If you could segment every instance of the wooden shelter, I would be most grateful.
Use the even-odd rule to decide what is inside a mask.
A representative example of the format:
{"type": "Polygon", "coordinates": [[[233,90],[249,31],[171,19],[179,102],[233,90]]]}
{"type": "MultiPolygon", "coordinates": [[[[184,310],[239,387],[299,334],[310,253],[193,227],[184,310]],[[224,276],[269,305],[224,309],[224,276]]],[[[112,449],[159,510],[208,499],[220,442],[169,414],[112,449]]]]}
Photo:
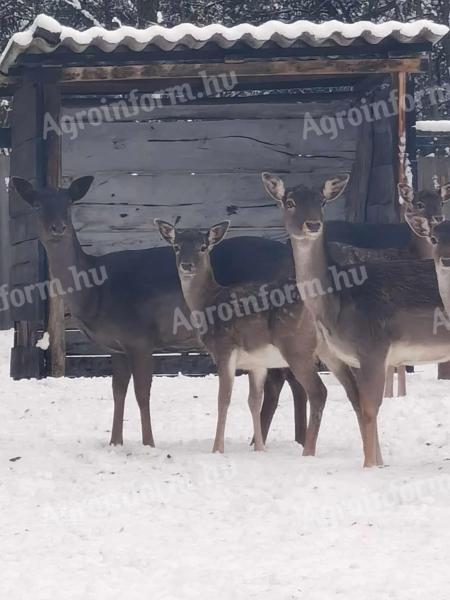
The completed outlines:
{"type": "MultiPolygon", "coordinates": [[[[428,22],[379,24],[330,22],[318,25],[303,21],[287,24],[273,21],[257,27],[242,25],[230,29],[217,25],[201,28],[186,24],[170,29],[155,26],[140,31],[126,26],[110,32],[96,27],[82,33],[63,26],[48,17],[40,16],[29,30],[13,36],[0,60],[3,96],[14,96],[10,131],[1,136],[11,148],[11,174],[29,179],[39,185],[60,186],[81,175],[95,174],[94,186],[86,199],[74,207],[74,223],[85,252],[99,254],[126,249],[140,249],[162,244],[152,222],[156,216],[187,226],[206,225],[228,217],[232,219],[231,235],[255,235],[286,239],[276,207],[265,196],[259,176],[265,169],[283,174],[288,182],[317,184],[330,174],[352,172],[347,194],[330,208],[327,217],[357,221],[392,222],[401,218],[396,198],[396,182],[405,177],[405,155],[408,151],[414,174],[414,110],[405,110],[405,94],[413,92],[413,74],[426,71],[432,45],[448,32],[446,27],[428,22]]],[[[14,378],[60,375],[79,376],[109,373],[110,360],[64,317],[62,298],[36,299],[10,309],[16,332],[10,371],[14,378]],[[35,346],[45,330],[52,334],[48,351],[35,346]]],[[[10,188],[10,291],[48,278],[45,253],[37,239],[35,214],[10,188]]],[[[162,356],[156,366],[160,373],[190,372],[193,363],[185,356],[162,356]]]]}

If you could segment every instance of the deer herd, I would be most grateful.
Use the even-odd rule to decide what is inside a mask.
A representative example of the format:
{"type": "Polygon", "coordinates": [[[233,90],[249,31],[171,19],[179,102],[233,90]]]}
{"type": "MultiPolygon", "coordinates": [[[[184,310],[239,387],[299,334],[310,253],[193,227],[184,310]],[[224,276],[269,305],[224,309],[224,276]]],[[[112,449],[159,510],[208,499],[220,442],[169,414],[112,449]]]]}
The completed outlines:
{"type": "Polygon", "coordinates": [[[153,369],[153,354],[159,349],[206,349],[217,366],[219,383],[217,424],[213,452],[224,452],[225,426],[236,370],[246,370],[249,380],[248,402],[253,422],[254,450],[262,451],[283,384],[287,380],[293,391],[295,414],[295,439],[303,445],[304,455],[314,455],[328,390],[318,373],[318,360],[327,365],[343,386],[357,418],[363,444],[365,467],[383,465],[378,434],[377,418],[384,394],[387,374],[406,365],[450,362],[450,222],[443,219],[443,204],[450,199],[450,184],[416,193],[406,184],[398,184],[406,223],[379,225],[324,221],[324,206],[343,195],[349,176],[335,176],[315,190],[301,185],[290,189],[278,175],[262,173],[262,181],[267,194],[279,205],[290,244],[254,237],[225,238],[230,222],[217,223],[208,229],[178,229],[172,224],[158,219],[154,222],[168,246],[96,256],[83,252],[71,220],[71,205],[87,194],[94,178],[87,176],[75,180],[67,189],[34,188],[27,180],[12,178],[20,197],[37,211],[39,238],[46,249],[51,277],[59,280],[66,289],[71,286],[71,266],[83,271],[104,267],[108,277],[101,286],[84,287],[64,296],[69,312],[87,336],[111,353],[114,408],[111,444],[122,444],[125,397],[131,377],[140,411],[143,444],[154,446],[150,414],[150,393],[153,369]],[[174,315],[177,308],[190,315],[209,314],[207,327],[173,329],[174,315]],[[372,251],[389,248],[389,239],[399,252],[396,259],[360,260],[357,253],[370,247],[372,251]],[[336,242],[353,247],[357,258],[349,263],[335,258],[333,248],[336,242]],[[265,304],[254,302],[264,290],[265,304]],[[306,400],[311,408],[307,421],[306,400]],[[280,289],[286,293],[280,302],[280,289]]]}

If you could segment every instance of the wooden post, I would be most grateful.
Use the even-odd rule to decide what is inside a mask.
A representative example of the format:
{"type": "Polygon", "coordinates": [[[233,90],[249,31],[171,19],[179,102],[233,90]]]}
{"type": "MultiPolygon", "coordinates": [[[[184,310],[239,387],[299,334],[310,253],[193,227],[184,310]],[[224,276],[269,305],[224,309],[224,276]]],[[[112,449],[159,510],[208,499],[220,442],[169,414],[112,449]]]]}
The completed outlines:
{"type": "MultiPolygon", "coordinates": [[[[65,357],[66,353],[65,334],[64,303],[61,296],[51,296],[48,300],[48,321],[47,328],[50,340],[49,353],[49,375],[57,378],[65,375],[65,357]]],[[[48,187],[57,188],[61,186],[61,136],[52,129],[43,139],[45,151],[45,182],[48,187]]],[[[61,104],[61,96],[59,82],[44,83],[44,120],[48,114],[57,124],[60,118],[61,104]]],[[[50,271],[48,277],[52,277],[50,271]]]]}
{"type": "MultiPolygon", "coordinates": [[[[404,182],[406,178],[405,166],[406,164],[406,121],[405,106],[406,84],[406,72],[399,72],[397,76],[398,102],[398,182],[404,182]]],[[[401,366],[397,368],[398,388],[398,397],[406,396],[406,366],[401,366]]],[[[400,208],[400,218],[404,222],[404,208],[402,204],[400,208]]]]}
{"type": "MultiPolygon", "coordinates": [[[[42,115],[42,103],[41,90],[36,83],[25,77],[23,81],[14,94],[13,107],[11,122],[11,140],[10,175],[24,178],[36,185],[42,184],[42,139],[40,131],[40,123],[42,115]]],[[[38,242],[34,210],[21,199],[14,186],[9,185],[10,264],[9,281],[11,293],[14,289],[23,290],[26,285],[34,285],[39,281],[44,281],[46,277],[44,269],[45,265],[43,249],[38,242]]],[[[45,316],[45,304],[39,296],[34,295],[31,301],[10,306],[11,319],[14,323],[15,334],[14,339],[14,346],[11,352],[10,372],[13,379],[30,378],[39,378],[45,375],[45,358],[44,351],[35,345],[44,326],[45,316]]]]}

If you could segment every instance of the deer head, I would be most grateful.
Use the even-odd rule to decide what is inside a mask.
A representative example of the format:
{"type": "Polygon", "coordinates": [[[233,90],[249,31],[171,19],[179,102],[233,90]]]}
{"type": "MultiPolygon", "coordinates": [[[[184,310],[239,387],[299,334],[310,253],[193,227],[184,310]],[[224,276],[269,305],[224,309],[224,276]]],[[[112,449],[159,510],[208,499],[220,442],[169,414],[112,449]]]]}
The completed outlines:
{"type": "Polygon", "coordinates": [[[230,222],[225,221],[215,225],[205,232],[199,229],[178,230],[171,224],[165,221],[159,219],[155,219],[155,224],[158,228],[163,239],[171,245],[175,252],[178,271],[181,279],[188,279],[193,277],[199,273],[207,271],[210,267],[210,260],[209,255],[213,247],[222,241],[228,230],[230,222]]]}
{"type": "Polygon", "coordinates": [[[283,180],[275,175],[263,172],[262,177],[265,188],[269,195],[276,201],[283,211],[285,226],[290,236],[299,239],[314,239],[322,234],[324,217],[324,207],[327,203],[335,200],[341,196],[345,189],[349,180],[349,175],[339,176],[325,181],[322,190],[308,188],[302,185],[291,189],[286,189],[283,180]]]}
{"type": "Polygon", "coordinates": [[[415,193],[411,186],[405,183],[399,183],[398,185],[399,203],[405,205],[405,219],[410,224],[411,219],[423,218],[427,219],[430,229],[432,229],[438,224],[444,220],[443,211],[443,205],[450,200],[450,183],[446,183],[438,187],[434,190],[424,189],[415,193]]]}
{"type": "Polygon", "coordinates": [[[75,179],[68,188],[40,188],[36,189],[29,181],[13,176],[12,181],[21,198],[31,206],[37,212],[38,232],[40,240],[44,243],[58,243],[72,235],[73,229],[70,212],[72,203],[84,197],[88,191],[94,179],[91,175],[75,179]]]}

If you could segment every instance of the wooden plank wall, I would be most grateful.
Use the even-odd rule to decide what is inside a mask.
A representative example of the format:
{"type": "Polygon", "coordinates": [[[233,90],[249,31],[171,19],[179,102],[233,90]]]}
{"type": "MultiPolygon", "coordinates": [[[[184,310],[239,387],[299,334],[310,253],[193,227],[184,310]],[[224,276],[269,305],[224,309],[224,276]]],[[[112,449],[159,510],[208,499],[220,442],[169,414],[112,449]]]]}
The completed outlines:
{"type": "MultiPolygon", "coordinates": [[[[349,107],[349,101],[334,101],[320,104],[276,103],[169,106],[97,126],[89,126],[80,118],[79,109],[66,105],[62,112],[82,125],[77,136],[67,132],[63,137],[62,173],[65,184],[85,174],[95,174],[95,182],[86,199],[76,204],[73,211],[74,223],[80,240],[87,253],[100,254],[127,249],[141,249],[164,244],[152,224],[155,217],[178,223],[181,227],[206,226],[227,218],[232,222],[231,235],[254,235],[286,240],[278,208],[265,194],[260,175],[263,170],[273,171],[283,176],[289,184],[303,183],[320,185],[327,176],[351,171],[355,158],[358,131],[355,127],[347,126],[336,139],[310,131],[305,135],[306,118],[318,120],[325,115],[330,116],[349,107]]],[[[110,358],[72,327],[69,320],[66,335],[67,354],[66,371],[68,376],[110,374],[110,358]]],[[[196,355],[169,355],[155,360],[155,372],[161,374],[185,373],[196,374],[211,372],[212,364],[208,357],[196,355]]],[[[348,215],[344,197],[329,208],[328,218],[344,218],[348,215]]],[[[365,205],[365,196],[359,200],[365,205]]]]}
{"type": "MultiPolygon", "coordinates": [[[[9,176],[9,156],[0,153],[0,240],[1,244],[0,259],[0,286],[9,285],[10,252],[9,231],[9,207],[7,183],[9,176]]],[[[10,313],[7,306],[0,305],[0,330],[8,329],[12,327],[10,313]]]]}
{"type": "MultiPolygon", "coordinates": [[[[153,218],[158,217],[177,223],[182,227],[204,226],[230,217],[232,224],[231,235],[253,234],[285,240],[285,232],[275,205],[266,195],[261,184],[260,173],[266,170],[284,175],[288,183],[320,184],[326,176],[351,171],[355,156],[357,128],[348,126],[334,140],[313,131],[304,136],[306,114],[317,119],[324,115],[331,116],[349,106],[347,101],[319,104],[284,104],[198,105],[163,108],[131,118],[96,126],[86,125],[73,140],[71,133],[63,137],[63,177],[67,183],[80,175],[95,174],[95,182],[86,201],[79,202],[74,209],[74,222],[81,242],[88,253],[101,254],[117,250],[146,248],[163,244],[153,225],[153,218]]],[[[330,207],[329,218],[346,218],[346,202],[344,197],[330,207]]],[[[74,116],[76,109],[66,108],[66,114],[74,116]]]]}

